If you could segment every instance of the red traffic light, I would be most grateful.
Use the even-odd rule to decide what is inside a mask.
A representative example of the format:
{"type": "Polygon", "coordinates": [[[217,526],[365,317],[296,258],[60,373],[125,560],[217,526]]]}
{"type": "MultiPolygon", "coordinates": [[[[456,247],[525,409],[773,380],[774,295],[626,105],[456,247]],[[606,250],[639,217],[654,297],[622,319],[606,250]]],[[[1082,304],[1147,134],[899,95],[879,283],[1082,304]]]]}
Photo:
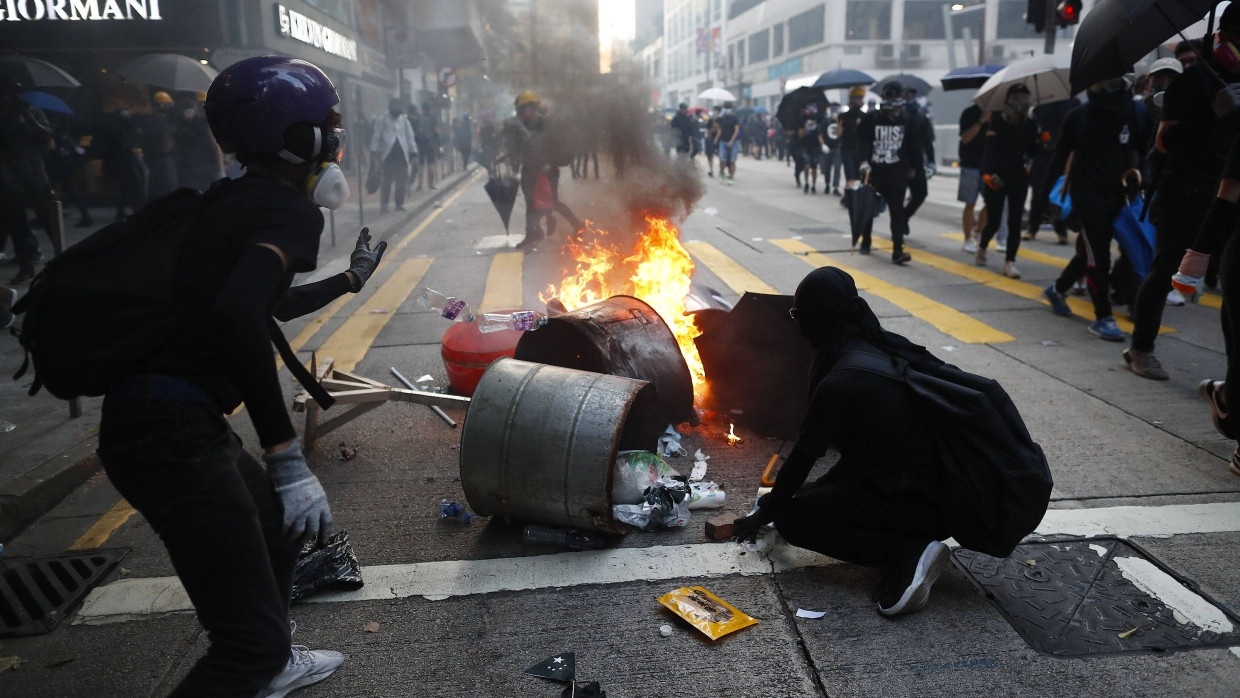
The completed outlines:
{"type": "Polygon", "coordinates": [[[1079,23],[1082,4],[1081,0],[1063,0],[1057,5],[1056,12],[1056,24],[1060,27],[1065,27],[1079,23]]]}

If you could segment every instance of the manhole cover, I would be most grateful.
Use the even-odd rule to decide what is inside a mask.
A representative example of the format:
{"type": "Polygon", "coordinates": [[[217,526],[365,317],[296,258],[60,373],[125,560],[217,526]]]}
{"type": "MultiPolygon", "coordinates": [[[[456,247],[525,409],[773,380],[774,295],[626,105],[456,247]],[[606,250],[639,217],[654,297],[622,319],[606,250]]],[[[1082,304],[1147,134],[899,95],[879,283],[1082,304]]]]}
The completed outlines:
{"type": "Polygon", "coordinates": [[[127,553],[127,549],[115,550],[103,550],[38,559],[6,561],[0,568],[0,637],[13,637],[43,634],[53,630],[63,617],[84,598],[88,591],[113,569],[127,553]]]}
{"type": "Polygon", "coordinates": [[[953,553],[955,563],[983,593],[995,602],[1007,620],[1034,650],[1054,656],[1067,657],[1161,652],[1240,645],[1240,618],[1213,602],[1182,577],[1135,544],[1115,538],[1054,540],[1018,546],[1009,558],[1000,559],[960,548],[953,553]]]}

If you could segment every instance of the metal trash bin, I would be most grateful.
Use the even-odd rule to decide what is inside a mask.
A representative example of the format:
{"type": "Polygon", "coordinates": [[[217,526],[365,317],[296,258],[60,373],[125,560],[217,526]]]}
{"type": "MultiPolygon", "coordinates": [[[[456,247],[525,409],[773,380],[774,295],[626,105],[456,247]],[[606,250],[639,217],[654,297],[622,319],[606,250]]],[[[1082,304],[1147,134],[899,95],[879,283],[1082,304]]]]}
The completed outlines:
{"type": "Polygon", "coordinates": [[[613,467],[618,450],[652,450],[666,424],[654,415],[655,395],[648,382],[500,357],[486,370],[474,393],[461,431],[460,470],[465,497],[470,507],[480,515],[609,532],[622,532],[628,528],[613,520],[611,496],[613,467]]]}

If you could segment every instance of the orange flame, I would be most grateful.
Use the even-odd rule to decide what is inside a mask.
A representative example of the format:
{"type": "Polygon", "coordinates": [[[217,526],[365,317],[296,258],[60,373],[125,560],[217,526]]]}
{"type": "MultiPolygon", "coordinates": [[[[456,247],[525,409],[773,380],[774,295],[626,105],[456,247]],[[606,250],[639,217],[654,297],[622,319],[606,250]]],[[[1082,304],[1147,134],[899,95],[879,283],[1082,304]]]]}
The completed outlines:
{"type": "Polygon", "coordinates": [[[587,229],[594,237],[588,244],[569,239],[566,252],[578,262],[574,273],[566,275],[558,287],[551,285],[539,297],[543,303],[557,298],[570,311],[622,294],[637,297],[652,307],[669,326],[689,368],[696,402],[701,406],[707,391],[704,369],[693,339],[701,334],[692,316],[685,313],[684,301],[689,291],[695,265],[686,249],[679,243],[679,231],[671,221],[665,218],[646,216],[646,226],[627,254],[619,249],[619,244],[611,242],[606,231],[593,229],[587,221],[587,229]]]}

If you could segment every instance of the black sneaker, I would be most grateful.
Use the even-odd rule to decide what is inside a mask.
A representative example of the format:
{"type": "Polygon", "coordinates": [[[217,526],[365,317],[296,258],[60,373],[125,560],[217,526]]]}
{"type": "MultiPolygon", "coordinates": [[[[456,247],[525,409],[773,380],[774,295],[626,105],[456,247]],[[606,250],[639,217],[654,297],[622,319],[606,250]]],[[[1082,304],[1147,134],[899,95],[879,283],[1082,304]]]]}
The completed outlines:
{"type": "Polygon", "coordinates": [[[876,595],[877,609],[881,615],[891,617],[915,612],[926,606],[932,586],[950,564],[950,551],[947,546],[938,541],[931,541],[918,556],[904,561],[891,571],[887,579],[876,595]]]}
{"type": "Polygon", "coordinates": [[[904,252],[893,254],[891,263],[898,265],[903,265],[909,262],[912,258],[910,253],[904,252]]]}
{"type": "Polygon", "coordinates": [[[1207,380],[1201,382],[1198,387],[1198,391],[1202,398],[1210,404],[1213,424],[1218,432],[1223,436],[1229,439],[1236,439],[1236,435],[1229,422],[1229,416],[1225,402],[1220,393],[1225,387],[1225,383],[1220,381],[1207,380]]]}
{"type": "Polygon", "coordinates": [[[803,192],[805,193],[809,193],[810,189],[810,185],[807,181],[803,186],[803,192]]]}

